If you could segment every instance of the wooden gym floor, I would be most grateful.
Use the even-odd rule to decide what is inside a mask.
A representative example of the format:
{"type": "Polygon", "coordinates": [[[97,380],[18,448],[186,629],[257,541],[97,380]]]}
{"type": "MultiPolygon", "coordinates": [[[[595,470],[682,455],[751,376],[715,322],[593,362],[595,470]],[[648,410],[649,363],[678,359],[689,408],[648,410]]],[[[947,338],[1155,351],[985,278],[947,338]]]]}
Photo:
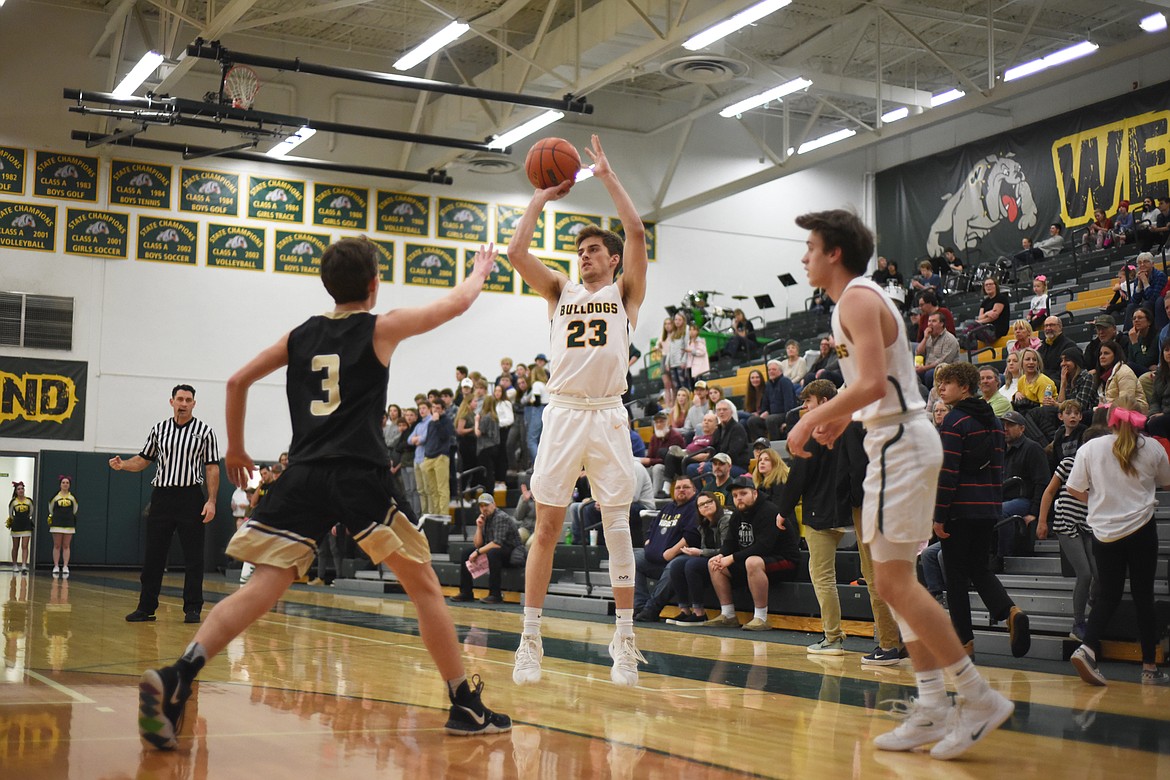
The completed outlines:
{"type": "MultiPolygon", "coordinates": [[[[648,660],[638,689],[619,689],[609,682],[610,622],[545,616],[545,681],[522,689],[511,684],[510,673],[519,622],[517,607],[452,609],[471,672],[483,675],[487,704],[514,717],[513,733],[481,738],[447,737],[442,730],[447,706],[444,688],[419,641],[413,607],[404,597],[366,598],[297,586],[279,606],[207,666],[188,707],[180,750],[168,753],[143,749],[136,733],[137,681],[142,669],[170,662],[182,652],[194,629],[182,623],[178,578],[167,578],[157,623],[126,624],[122,617],[136,606],[137,579],[126,574],[76,573],[67,581],[0,573],[5,661],[0,679],[0,778],[180,778],[347,777],[606,778],[717,778],[747,776],[790,778],[976,778],[1053,776],[1149,778],[1170,777],[1170,688],[1141,687],[1134,664],[1104,664],[1112,683],[1105,689],[1084,686],[1066,665],[1027,661],[1012,668],[982,667],[994,685],[1017,703],[1016,713],[1005,727],[955,762],[943,763],[922,754],[884,754],[871,748],[870,738],[894,725],[878,711],[881,701],[910,695],[913,678],[908,666],[863,670],[858,653],[822,660],[804,654],[811,635],[777,631],[743,637],[744,632],[638,627],[639,645],[648,660]]],[[[213,577],[205,585],[211,602],[234,589],[213,577]]],[[[869,650],[868,643],[851,638],[852,650],[869,650]]]]}

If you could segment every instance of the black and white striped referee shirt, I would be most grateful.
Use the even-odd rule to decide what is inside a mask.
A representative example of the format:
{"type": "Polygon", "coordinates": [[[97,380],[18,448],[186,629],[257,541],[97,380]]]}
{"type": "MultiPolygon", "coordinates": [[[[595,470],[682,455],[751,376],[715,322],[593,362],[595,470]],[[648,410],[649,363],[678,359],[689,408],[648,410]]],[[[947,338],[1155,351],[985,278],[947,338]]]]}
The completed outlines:
{"type": "Polygon", "coordinates": [[[183,425],[178,425],[172,417],[158,423],[151,428],[140,456],[151,461],[157,461],[158,469],[151,483],[155,487],[166,488],[202,485],[205,480],[205,467],[209,464],[217,464],[219,459],[217,440],[214,431],[210,426],[195,418],[183,425]]]}

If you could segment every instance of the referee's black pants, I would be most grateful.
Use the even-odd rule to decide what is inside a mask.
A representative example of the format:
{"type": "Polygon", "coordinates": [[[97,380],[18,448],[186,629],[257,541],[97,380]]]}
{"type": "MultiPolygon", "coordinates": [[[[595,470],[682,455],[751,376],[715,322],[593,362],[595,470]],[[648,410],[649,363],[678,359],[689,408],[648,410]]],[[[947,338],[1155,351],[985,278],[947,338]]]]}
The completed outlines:
{"type": "Polygon", "coordinates": [[[146,540],[141,577],[141,590],[138,610],[153,615],[158,606],[162,580],[172,539],[177,531],[183,555],[185,571],[183,595],[184,613],[200,613],[203,603],[204,545],[205,529],[201,515],[205,499],[201,486],[171,488],[154,488],[147,518],[146,540]]]}

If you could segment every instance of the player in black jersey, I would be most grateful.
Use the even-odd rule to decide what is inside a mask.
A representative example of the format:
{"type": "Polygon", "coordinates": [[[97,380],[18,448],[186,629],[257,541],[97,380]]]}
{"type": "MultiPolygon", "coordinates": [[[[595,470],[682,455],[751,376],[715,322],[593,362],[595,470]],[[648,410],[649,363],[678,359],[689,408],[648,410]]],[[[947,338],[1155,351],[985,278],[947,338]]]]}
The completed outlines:
{"type": "Polygon", "coordinates": [[[321,279],[337,305],[332,313],[311,318],[255,357],[228,381],[226,399],[228,446],[225,460],[230,480],[243,487],[255,467],[243,444],[247,391],[254,382],[287,365],[287,394],[293,431],[289,468],[230,541],[227,554],[257,565],[249,582],[215,606],[175,665],[145,672],[140,683],[139,733],[147,743],[163,749],[175,748],[184,706],[197,672],[235,637],[272,608],[297,576],[305,574],[313,559],[317,540],[339,520],[375,563],[387,562],[416,606],[420,635],[446,682],[451,703],[446,731],[456,735],[501,733],[512,729],[508,716],[492,712],[481,704],[478,675],[468,683],[454,626],[431,563],[427,540],[412,526],[412,510],[392,486],[380,420],[385,407],[389,360],[401,340],[429,331],[466,311],[477,297],[498,252],[481,246],[467,279],[447,295],[427,305],[371,315],[380,286],[374,245],[364,238],[346,238],[330,246],[322,257],[321,279]]]}

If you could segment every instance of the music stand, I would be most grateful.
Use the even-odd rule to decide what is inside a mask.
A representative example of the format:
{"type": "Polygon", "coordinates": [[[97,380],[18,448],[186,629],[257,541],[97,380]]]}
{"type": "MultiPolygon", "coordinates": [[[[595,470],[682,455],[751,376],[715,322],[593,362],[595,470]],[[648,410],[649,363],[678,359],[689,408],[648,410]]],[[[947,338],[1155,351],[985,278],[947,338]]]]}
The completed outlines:
{"type": "Polygon", "coordinates": [[[753,296],[753,297],[758,309],[763,310],[774,308],[775,305],[770,295],[763,294],[753,296]]]}
{"type": "Polygon", "coordinates": [[[789,298],[789,288],[797,285],[798,283],[794,276],[789,273],[784,273],[777,276],[784,289],[785,295],[785,317],[789,317],[789,307],[790,303],[789,298]]]}
{"type": "Polygon", "coordinates": [[[679,307],[671,305],[668,305],[664,307],[670,317],[674,318],[672,317],[679,311],[679,307]]]}

